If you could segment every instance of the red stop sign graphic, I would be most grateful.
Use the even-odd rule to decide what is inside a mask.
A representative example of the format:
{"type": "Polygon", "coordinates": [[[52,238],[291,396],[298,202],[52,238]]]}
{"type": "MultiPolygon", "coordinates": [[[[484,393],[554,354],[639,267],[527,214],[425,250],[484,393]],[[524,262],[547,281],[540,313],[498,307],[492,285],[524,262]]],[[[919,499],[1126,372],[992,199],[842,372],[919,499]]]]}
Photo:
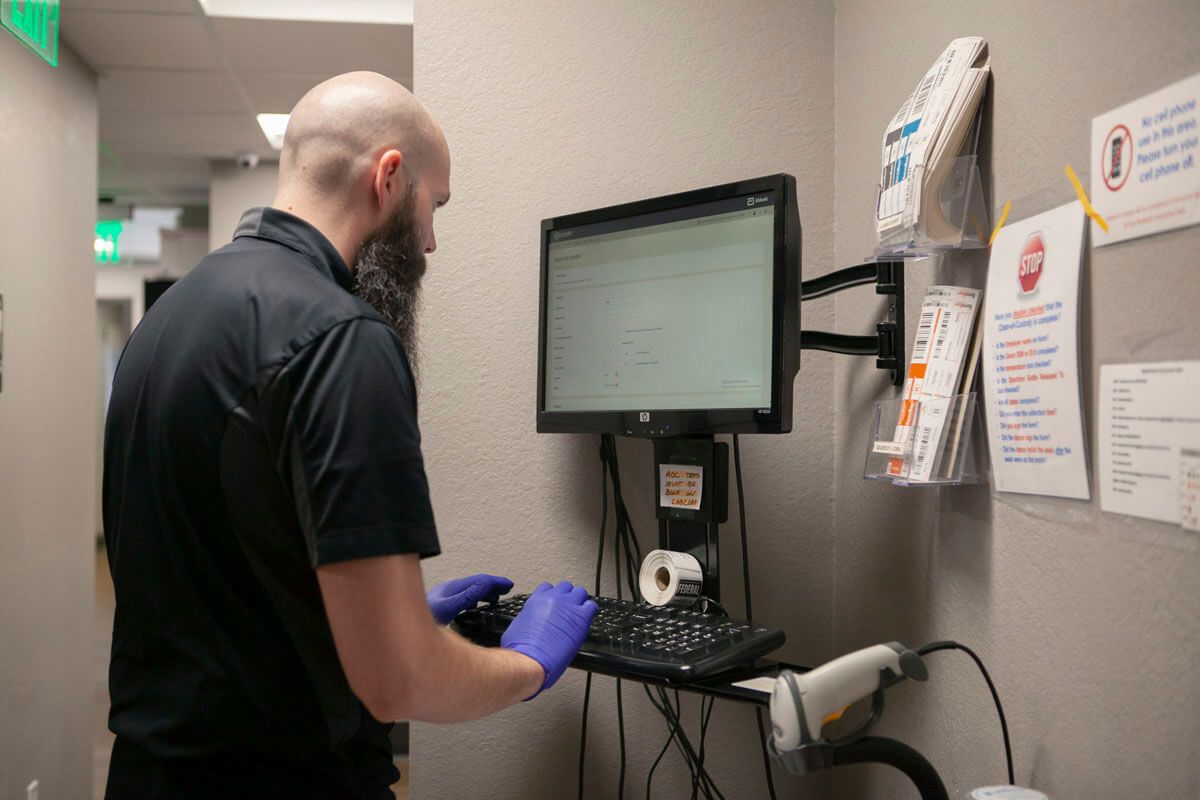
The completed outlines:
{"type": "Polygon", "coordinates": [[[1018,274],[1023,293],[1028,293],[1034,290],[1044,269],[1045,261],[1045,247],[1041,233],[1037,232],[1029,236],[1019,256],[1019,269],[1018,274]]]}

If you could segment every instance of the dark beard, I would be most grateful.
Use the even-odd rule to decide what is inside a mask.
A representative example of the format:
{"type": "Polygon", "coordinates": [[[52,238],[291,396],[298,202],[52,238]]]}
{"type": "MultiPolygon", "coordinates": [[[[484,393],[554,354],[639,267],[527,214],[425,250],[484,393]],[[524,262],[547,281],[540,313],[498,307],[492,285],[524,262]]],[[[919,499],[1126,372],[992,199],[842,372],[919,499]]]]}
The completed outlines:
{"type": "Polygon", "coordinates": [[[355,269],[354,293],[375,309],[398,334],[415,376],[417,370],[418,331],[417,326],[420,303],[420,284],[426,269],[426,259],[413,216],[413,194],[411,189],[402,205],[390,219],[364,240],[355,269]]]}

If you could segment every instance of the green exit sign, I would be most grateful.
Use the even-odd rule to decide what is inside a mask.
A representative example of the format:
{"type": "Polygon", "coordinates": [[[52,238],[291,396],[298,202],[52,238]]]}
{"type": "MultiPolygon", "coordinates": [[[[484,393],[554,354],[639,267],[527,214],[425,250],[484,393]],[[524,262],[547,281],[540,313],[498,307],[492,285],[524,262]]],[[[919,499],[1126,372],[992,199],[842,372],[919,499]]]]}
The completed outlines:
{"type": "Polygon", "coordinates": [[[51,65],[56,67],[58,63],[59,0],[0,0],[0,25],[14,35],[17,39],[51,65]]]}
{"type": "Polygon", "coordinates": [[[119,220],[112,220],[108,221],[98,221],[95,226],[95,238],[94,243],[95,259],[97,263],[118,263],[121,259],[119,244],[119,240],[123,230],[123,223],[119,220]]]}

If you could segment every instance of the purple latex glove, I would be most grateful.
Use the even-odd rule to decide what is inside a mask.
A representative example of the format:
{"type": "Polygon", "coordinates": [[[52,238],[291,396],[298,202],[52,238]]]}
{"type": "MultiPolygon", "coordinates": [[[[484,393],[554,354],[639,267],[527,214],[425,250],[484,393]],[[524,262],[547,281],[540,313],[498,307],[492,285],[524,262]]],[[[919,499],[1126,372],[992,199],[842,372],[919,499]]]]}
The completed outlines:
{"type": "Polygon", "coordinates": [[[513,582],[505,577],[485,574],[477,574],[472,576],[450,580],[434,586],[427,594],[427,602],[436,621],[443,626],[447,624],[463,611],[475,608],[478,602],[492,602],[513,589],[513,582]]]}
{"type": "Polygon", "coordinates": [[[534,659],[541,665],[547,675],[539,692],[553,685],[573,660],[585,640],[593,618],[598,608],[596,603],[590,599],[585,588],[573,586],[570,582],[562,582],[553,587],[545,581],[537,587],[526,601],[523,608],[501,637],[501,645],[534,659]]]}

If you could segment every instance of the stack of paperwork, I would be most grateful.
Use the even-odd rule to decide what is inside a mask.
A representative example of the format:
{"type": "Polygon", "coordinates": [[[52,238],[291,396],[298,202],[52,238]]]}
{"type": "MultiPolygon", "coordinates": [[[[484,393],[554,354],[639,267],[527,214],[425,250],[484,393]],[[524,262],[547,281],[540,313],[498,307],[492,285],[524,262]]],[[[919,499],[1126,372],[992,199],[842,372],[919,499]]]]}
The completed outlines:
{"type": "Polygon", "coordinates": [[[974,288],[951,286],[932,286],[926,291],[905,383],[903,400],[894,438],[896,444],[912,444],[911,457],[891,459],[887,474],[915,483],[932,481],[939,473],[952,474],[963,429],[965,408],[961,400],[973,383],[978,362],[981,337],[977,331],[982,291],[974,288]]]}
{"type": "Polygon", "coordinates": [[[877,235],[881,243],[920,229],[927,241],[951,244],[960,240],[962,219],[948,220],[939,200],[942,186],[961,152],[972,127],[985,90],[990,68],[986,41],[979,37],[966,37],[953,40],[899,110],[887,128],[883,140],[879,204],[877,211],[877,235]]]}

